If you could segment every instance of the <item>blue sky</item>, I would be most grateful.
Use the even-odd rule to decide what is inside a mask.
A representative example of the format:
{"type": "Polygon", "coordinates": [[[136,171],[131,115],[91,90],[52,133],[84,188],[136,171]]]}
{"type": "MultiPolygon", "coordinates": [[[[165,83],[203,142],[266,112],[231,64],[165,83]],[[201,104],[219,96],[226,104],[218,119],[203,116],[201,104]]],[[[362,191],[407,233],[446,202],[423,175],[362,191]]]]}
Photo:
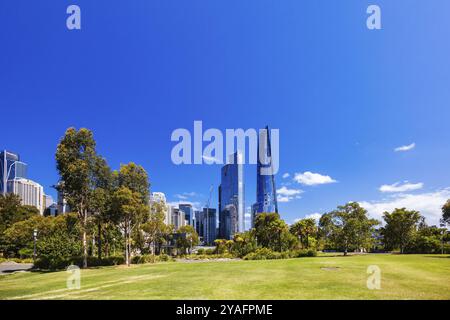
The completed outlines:
{"type": "MultiPolygon", "coordinates": [[[[53,153],[67,126],[86,127],[94,131],[99,151],[113,168],[130,161],[141,164],[148,170],[153,191],[163,191],[171,201],[188,200],[200,205],[205,204],[210,185],[214,185],[213,204],[217,202],[217,187],[220,182],[220,165],[175,166],[170,159],[172,131],[178,128],[193,129],[193,120],[202,120],[204,128],[261,128],[267,125],[280,130],[280,173],[276,178],[277,188],[285,187],[283,195],[296,194],[279,204],[281,215],[288,221],[315,213],[322,213],[348,201],[361,201],[374,216],[395,206],[416,207],[434,223],[445,198],[450,198],[450,157],[448,120],[450,116],[450,19],[450,4],[447,0],[347,1],[192,0],[72,1],[41,1],[5,0],[0,2],[0,107],[2,111],[2,136],[0,147],[18,152],[29,165],[29,176],[43,185],[47,193],[54,194],[50,187],[58,180],[53,153]],[[66,27],[66,7],[71,4],[79,4],[82,14],[82,30],[69,31],[66,27]],[[369,4],[378,4],[382,11],[382,30],[368,31],[366,9],[369,4]],[[329,176],[335,183],[305,185],[305,172],[329,176]],[[407,151],[393,151],[398,147],[415,143],[415,147],[407,151]]],[[[245,167],[246,207],[255,201],[256,167],[249,165],[245,167]]],[[[327,178],[314,175],[313,183],[327,178]]]]}

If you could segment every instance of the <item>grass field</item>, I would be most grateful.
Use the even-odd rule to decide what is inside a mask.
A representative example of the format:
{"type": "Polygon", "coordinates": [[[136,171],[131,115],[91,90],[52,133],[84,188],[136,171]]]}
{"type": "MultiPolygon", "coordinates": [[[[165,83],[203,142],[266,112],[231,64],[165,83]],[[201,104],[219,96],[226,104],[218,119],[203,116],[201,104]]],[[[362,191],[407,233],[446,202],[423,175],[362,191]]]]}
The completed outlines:
{"type": "Polygon", "coordinates": [[[66,289],[67,272],[34,272],[18,273],[0,276],[0,299],[450,299],[450,257],[435,255],[397,255],[371,254],[345,257],[341,256],[327,256],[284,260],[205,262],[171,262],[156,264],[139,265],[130,267],[121,266],[82,270],[81,277],[81,289],[73,290],[66,289]],[[369,265],[377,265],[381,270],[381,290],[368,290],[366,284],[368,275],[366,271],[369,265]]]}

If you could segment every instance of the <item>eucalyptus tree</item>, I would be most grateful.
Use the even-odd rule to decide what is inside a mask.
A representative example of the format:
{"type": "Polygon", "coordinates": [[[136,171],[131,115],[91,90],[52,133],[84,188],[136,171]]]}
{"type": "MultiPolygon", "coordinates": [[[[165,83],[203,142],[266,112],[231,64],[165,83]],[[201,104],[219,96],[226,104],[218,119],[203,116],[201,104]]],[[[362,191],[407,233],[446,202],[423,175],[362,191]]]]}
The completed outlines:
{"type": "Polygon", "coordinates": [[[96,151],[96,144],[92,132],[85,128],[77,130],[73,127],[66,130],[65,134],[61,139],[57,147],[56,154],[56,163],[58,172],[60,177],[59,182],[56,188],[63,196],[72,210],[76,212],[81,225],[82,235],[83,261],[83,267],[87,267],[87,232],[88,218],[91,213],[95,197],[95,191],[98,186],[101,179],[103,169],[101,164],[107,163],[100,158],[96,151]]]}

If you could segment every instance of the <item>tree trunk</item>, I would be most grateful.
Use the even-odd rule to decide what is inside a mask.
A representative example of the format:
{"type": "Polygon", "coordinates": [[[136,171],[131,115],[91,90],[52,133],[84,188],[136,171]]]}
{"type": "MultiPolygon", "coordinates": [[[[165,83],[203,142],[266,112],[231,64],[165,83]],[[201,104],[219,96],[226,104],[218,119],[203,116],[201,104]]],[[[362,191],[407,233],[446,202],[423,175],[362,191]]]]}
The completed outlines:
{"type": "Polygon", "coordinates": [[[87,236],[86,232],[87,218],[87,214],[88,213],[84,212],[83,223],[83,227],[82,225],[83,231],[83,268],[87,268],[87,236]]]}
{"type": "Polygon", "coordinates": [[[125,232],[125,255],[126,265],[129,266],[129,262],[128,247],[128,235],[126,230],[125,232]]]}
{"type": "Polygon", "coordinates": [[[101,233],[101,224],[99,221],[98,226],[98,259],[101,259],[102,257],[102,250],[101,233]]]}

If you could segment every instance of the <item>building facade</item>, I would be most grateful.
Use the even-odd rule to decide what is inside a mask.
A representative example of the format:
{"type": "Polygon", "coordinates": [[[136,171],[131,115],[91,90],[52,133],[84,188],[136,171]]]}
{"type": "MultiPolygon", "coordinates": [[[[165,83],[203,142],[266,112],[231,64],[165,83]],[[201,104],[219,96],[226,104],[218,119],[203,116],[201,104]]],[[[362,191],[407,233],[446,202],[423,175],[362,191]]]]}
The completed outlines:
{"type": "Polygon", "coordinates": [[[217,225],[216,218],[217,220],[216,213],[216,209],[212,208],[203,208],[203,240],[206,245],[213,245],[217,237],[217,225]]]}
{"type": "Polygon", "coordinates": [[[194,221],[195,217],[194,216],[194,212],[193,208],[191,204],[179,204],[179,209],[183,212],[185,216],[186,224],[193,226],[194,226],[194,221]]]}
{"type": "Polygon", "coordinates": [[[258,213],[278,213],[278,208],[274,174],[273,173],[273,165],[271,159],[271,145],[269,128],[266,126],[265,130],[260,130],[258,138],[258,153],[259,153],[257,165],[257,183],[256,202],[252,207],[252,224],[255,218],[258,213]],[[261,160],[261,155],[263,156],[261,160]]]}
{"type": "Polygon", "coordinates": [[[245,227],[244,224],[245,206],[244,199],[244,186],[243,163],[242,154],[237,152],[232,155],[231,154],[227,164],[221,168],[221,183],[219,187],[219,233],[218,237],[225,239],[232,239],[234,234],[244,232],[245,227]]]}
{"type": "Polygon", "coordinates": [[[0,190],[1,194],[5,195],[12,191],[8,189],[8,181],[10,180],[22,178],[25,179],[27,178],[27,165],[20,161],[20,156],[12,152],[6,151],[8,150],[3,150],[0,154],[0,190]]]}
{"type": "Polygon", "coordinates": [[[31,180],[22,178],[15,178],[17,179],[8,180],[7,185],[9,192],[17,195],[20,197],[22,205],[27,205],[36,207],[41,215],[43,215],[45,206],[44,201],[44,194],[43,187],[37,183],[31,180]]]}

